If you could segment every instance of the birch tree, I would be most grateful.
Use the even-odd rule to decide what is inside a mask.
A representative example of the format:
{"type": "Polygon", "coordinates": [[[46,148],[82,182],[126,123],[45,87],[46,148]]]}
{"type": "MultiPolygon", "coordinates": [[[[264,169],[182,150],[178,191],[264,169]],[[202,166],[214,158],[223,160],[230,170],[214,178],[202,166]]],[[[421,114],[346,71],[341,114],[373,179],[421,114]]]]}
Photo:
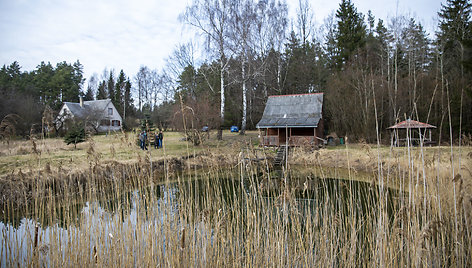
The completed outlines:
{"type": "Polygon", "coordinates": [[[218,132],[218,139],[222,140],[222,127],[224,123],[225,105],[225,85],[226,87],[225,75],[227,71],[229,62],[229,58],[231,58],[231,53],[228,46],[231,9],[233,1],[227,0],[193,0],[192,3],[181,16],[181,19],[187,24],[197,29],[205,39],[206,45],[206,51],[212,56],[218,58],[220,66],[220,128],[218,132]]]}
{"type": "Polygon", "coordinates": [[[233,46],[232,47],[234,52],[239,56],[241,67],[241,77],[240,77],[242,88],[242,121],[240,134],[244,136],[247,122],[247,84],[249,77],[248,66],[252,52],[253,44],[255,37],[257,19],[256,8],[252,0],[240,0],[238,1],[234,1],[232,10],[231,37],[233,46]]]}

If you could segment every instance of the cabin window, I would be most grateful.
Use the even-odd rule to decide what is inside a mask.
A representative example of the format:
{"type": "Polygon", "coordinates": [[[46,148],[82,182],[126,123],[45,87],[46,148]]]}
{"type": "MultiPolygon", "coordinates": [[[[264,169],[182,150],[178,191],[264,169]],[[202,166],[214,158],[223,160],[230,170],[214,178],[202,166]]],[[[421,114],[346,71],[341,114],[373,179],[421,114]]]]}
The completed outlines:
{"type": "Polygon", "coordinates": [[[119,127],[121,123],[119,120],[112,120],[112,126],[118,126],[119,127]]]}
{"type": "Polygon", "coordinates": [[[112,108],[108,108],[108,115],[113,115],[113,109],[112,108]]]}
{"type": "Polygon", "coordinates": [[[104,119],[100,121],[100,125],[105,126],[109,126],[110,125],[110,121],[105,119],[104,119]]]}

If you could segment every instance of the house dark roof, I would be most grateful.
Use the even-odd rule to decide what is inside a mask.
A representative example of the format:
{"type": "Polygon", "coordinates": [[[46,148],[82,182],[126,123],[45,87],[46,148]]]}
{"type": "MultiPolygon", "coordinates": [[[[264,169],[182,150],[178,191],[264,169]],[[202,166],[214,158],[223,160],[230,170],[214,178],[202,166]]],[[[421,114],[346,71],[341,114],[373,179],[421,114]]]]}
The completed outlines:
{"type": "Polygon", "coordinates": [[[417,121],[408,119],[408,120],[403,121],[396,124],[388,128],[389,129],[407,129],[411,128],[426,129],[435,128],[437,127],[426,123],[424,123],[417,121]]]}
{"type": "Polygon", "coordinates": [[[66,102],[63,103],[67,106],[74,117],[81,118],[86,117],[90,112],[94,112],[103,111],[107,106],[111,100],[109,99],[105,99],[101,100],[85,101],[83,103],[83,107],[80,106],[80,103],[66,102]]]}
{"type": "Polygon", "coordinates": [[[297,127],[317,127],[319,122],[322,117],[323,93],[313,93],[311,94],[283,95],[277,96],[270,96],[267,101],[263,115],[260,121],[257,125],[257,128],[274,128],[297,127]]]}

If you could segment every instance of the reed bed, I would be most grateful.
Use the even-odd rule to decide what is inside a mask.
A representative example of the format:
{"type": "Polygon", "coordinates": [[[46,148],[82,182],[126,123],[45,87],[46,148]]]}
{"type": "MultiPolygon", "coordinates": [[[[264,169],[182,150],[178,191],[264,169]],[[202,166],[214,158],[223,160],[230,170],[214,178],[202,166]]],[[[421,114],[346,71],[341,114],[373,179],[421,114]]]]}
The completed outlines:
{"type": "Polygon", "coordinates": [[[59,171],[42,172],[37,171],[34,182],[18,190],[25,198],[21,204],[6,198],[2,205],[0,229],[0,267],[27,266],[148,267],[153,266],[176,267],[293,267],[380,267],[472,267],[472,245],[469,185],[470,177],[463,175],[466,170],[455,164],[462,156],[452,159],[449,173],[441,170],[435,174],[426,172],[427,164],[421,157],[411,157],[411,151],[401,151],[391,148],[384,154],[377,148],[370,149],[377,167],[368,183],[356,181],[355,159],[351,158],[349,146],[345,150],[348,176],[330,177],[319,162],[321,151],[305,152],[310,158],[303,162],[308,167],[317,167],[316,171],[300,176],[295,165],[288,162],[278,171],[263,156],[266,152],[254,148],[249,143],[242,147],[236,159],[210,162],[217,156],[209,152],[198,157],[194,151],[187,151],[187,162],[176,162],[175,158],[165,157],[161,163],[153,162],[151,157],[137,160],[133,165],[106,164],[92,157],[88,160],[90,168],[81,173],[63,174],[59,171]],[[395,163],[395,157],[389,157],[389,150],[397,156],[408,159],[408,163],[395,163]],[[63,180],[53,179],[61,175],[63,180]]]}

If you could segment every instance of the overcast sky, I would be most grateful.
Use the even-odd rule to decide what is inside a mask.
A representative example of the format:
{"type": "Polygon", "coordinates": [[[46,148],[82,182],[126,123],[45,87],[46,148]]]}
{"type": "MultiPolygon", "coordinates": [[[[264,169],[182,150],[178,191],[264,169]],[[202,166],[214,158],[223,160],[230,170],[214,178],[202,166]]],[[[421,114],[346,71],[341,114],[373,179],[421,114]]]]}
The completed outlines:
{"type": "MultiPolygon", "coordinates": [[[[72,63],[79,60],[84,67],[84,77],[88,78],[95,72],[101,74],[104,68],[119,70],[124,69],[125,73],[132,78],[142,65],[159,70],[164,67],[166,59],[177,44],[186,42],[194,33],[186,31],[178,20],[179,15],[192,0],[80,0],[76,1],[64,0],[0,0],[0,65],[8,65],[17,60],[24,71],[32,71],[41,61],[50,62],[54,65],[58,62],[65,61],[72,63]]],[[[376,18],[381,18],[385,21],[396,14],[407,14],[420,21],[428,32],[433,33],[437,23],[437,14],[443,1],[437,0],[352,0],[359,12],[366,14],[370,8],[376,18]]],[[[327,16],[338,8],[341,1],[311,0],[310,4],[315,14],[316,21],[319,27],[327,16]]],[[[291,16],[295,15],[298,0],[287,0],[291,16]]]]}

